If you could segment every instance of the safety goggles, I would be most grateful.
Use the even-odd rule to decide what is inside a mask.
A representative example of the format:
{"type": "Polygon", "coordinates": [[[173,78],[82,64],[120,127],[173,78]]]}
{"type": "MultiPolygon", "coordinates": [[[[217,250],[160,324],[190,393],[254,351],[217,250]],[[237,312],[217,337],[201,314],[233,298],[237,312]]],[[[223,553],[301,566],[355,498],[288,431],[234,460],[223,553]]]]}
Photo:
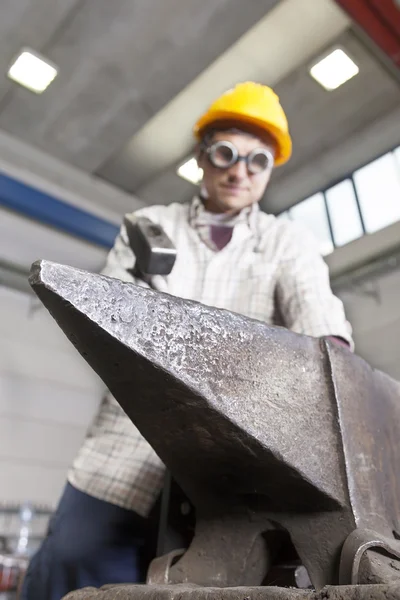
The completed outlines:
{"type": "Polygon", "coordinates": [[[253,174],[259,174],[265,171],[273,168],[274,162],[273,154],[269,150],[262,148],[256,148],[246,156],[241,156],[234,144],[228,141],[219,141],[214,143],[210,146],[205,148],[208,159],[213,166],[220,169],[228,169],[240,161],[244,161],[249,172],[253,174]]]}

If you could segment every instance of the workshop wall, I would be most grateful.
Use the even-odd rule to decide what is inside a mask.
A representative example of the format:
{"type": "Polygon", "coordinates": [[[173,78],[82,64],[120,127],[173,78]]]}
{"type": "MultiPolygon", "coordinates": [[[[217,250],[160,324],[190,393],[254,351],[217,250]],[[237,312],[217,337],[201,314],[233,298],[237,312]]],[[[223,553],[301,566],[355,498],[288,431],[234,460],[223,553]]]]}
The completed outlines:
{"type": "Polygon", "coordinates": [[[364,281],[355,281],[338,290],[338,294],[344,302],[347,316],[353,327],[357,354],[363,357],[372,365],[400,381],[400,316],[399,309],[400,287],[400,270],[398,266],[389,272],[372,274],[364,281]]]}
{"type": "MultiPolygon", "coordinates": [[[[0,503],[21,503],[27,501],[54,507],[65,481],[68,468],[85,434],[88,425],[98,406],[104,386],[74,349],[40,302],[33,294],[22,293],[8,287],[6,280],[0,287],[0,479],[0,503]]],[[[34,260],[44,258],[96,272],[104,266],[107,250],[51,228],[13,212],[0,209],[0,259],[14,264],[26,272],[34,260]]]]}
{"type": "Polygon", "coordinates": [[[28,501],[54,506],[64,483],[67,469],[78,448],[101,397],[103,385],[70,344],[47,312],[33,296],[0,287],[0,416],[0,502],[21,502],[28,501]]]}
{"type": "Polygon", "coordinates": [[[103,266],[107,253],[106,249],[69,235],[8,210],[0,209],[0,261],[8,261],[28,271],[35,260],[42,258],[97,272],[103,266]]]}
{"type": "MultiPolygon", "coordinates": [[[[102,396],[104,386],[71,345],[36,297],[10,288],[4,274],[0,268],[0,483],[0,504],[5,502],[18,503],[28,501],[55,507],[65,481],[68,468],[78,449],[102,396]]],[[[72,206],[84,211],[118,226],[124,212],[139,208],[142,204],[138,199],[0,132],[0,173],[72,206]]],[[[21,271],[23,281],[33,261],[42,258],[97,272],[104,266],[107,249],[39,222],[12,210],[0,207],[0,264],[12,263],[21,271]]]]}

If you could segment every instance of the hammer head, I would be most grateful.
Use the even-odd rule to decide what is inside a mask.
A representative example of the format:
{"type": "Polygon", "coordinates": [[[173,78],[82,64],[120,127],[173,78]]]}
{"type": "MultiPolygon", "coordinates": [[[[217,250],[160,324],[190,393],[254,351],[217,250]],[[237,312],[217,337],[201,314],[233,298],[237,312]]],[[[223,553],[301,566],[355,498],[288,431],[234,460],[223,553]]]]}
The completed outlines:
{"type": "Polygon", "coordinates": [[[125,217],[124,222],[130,246],[136,258],[136,270],[143,275],[169,275],[171,272],[175,263],[177,252],[172,242],[163,229],[146,217],[138,217],[134,219],[125,217]]]}

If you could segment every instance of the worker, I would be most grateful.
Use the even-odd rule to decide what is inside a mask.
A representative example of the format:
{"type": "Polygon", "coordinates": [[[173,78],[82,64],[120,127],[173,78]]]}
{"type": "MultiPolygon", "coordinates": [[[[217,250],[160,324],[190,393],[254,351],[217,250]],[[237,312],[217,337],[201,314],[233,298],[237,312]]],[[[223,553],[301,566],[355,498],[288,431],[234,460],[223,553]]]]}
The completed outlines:
{"type": "MultiPolygon", "coordinates": [[[[177,260],[170,276],[153,278],[152,286],[171,294],[229,310],[272,324],[279,323],[296,332],[320,338],[329,337],[352,349],[351,329],[346,319],[342,303],[331,291],[327,267],[312,236],[295,223],[262,212],[259,206],[274,169],[286,163],[291,156],[292,144],[286,117],[278,97],[270,87],[246,81],[226,92],[214,102],[193,127],[197,143],[197,160],[204,173],[200,191],[190,202],[143,208],[134,213],[149,218],[163,228],[176,246],[177,260]]],[[[145,575],[141,570],[141,552],[148,530],[148,516],[163,485],[164,465],[111,395],[107,394],[68,475],[67,483],[43,544],[31,562],[22,591],[22,600],[59,600],[70,591],[87,586],[143,581],[145,575]]],[[[131,275],[135,260],[123,225],[102,271],[105,275],[143,285],[131,275]]]]}

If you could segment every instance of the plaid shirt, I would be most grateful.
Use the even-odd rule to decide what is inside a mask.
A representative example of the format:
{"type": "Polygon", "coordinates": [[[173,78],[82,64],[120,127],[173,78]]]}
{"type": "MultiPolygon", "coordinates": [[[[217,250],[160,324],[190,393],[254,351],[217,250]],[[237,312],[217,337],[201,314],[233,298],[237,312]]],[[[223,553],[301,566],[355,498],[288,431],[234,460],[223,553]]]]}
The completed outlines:
{"type": "MultiPolygon", "coordinates": [[[[327,267],[311,235],[296,224],[261,212],[257,205],[243,211],[232,220],[206,213],[199,198],[195,198],[191,203],[149,207],[138,210],[135,214],[145,216],[162,226],[176,246],[178,255],[173,271],[168,277],[156,276],[152,277],[152,285],[160,291],[236,312],[272,324],[279,324],[297,332],[317,337],[335,335],[347,340],[352,347],[351,329],[346,320],[342,303],[331,292],[327,267]],[[217,251],[211,238],[209,227],[214,224],[233,227],[232,239],[222,250],[217,251]]],[[[77,488],[97,498],[134,511],[143,516],[147,515],[162,487],[164,472],[163,464],[111,395],[107,394],[69,473],[69,481],[77,488]]],[[[147,285],[134,279],[128,271],[133,268],[135,258],[129,247],[124,226],[122,228],[109,255],[103,274],[126,281],[147,285]]]]}

